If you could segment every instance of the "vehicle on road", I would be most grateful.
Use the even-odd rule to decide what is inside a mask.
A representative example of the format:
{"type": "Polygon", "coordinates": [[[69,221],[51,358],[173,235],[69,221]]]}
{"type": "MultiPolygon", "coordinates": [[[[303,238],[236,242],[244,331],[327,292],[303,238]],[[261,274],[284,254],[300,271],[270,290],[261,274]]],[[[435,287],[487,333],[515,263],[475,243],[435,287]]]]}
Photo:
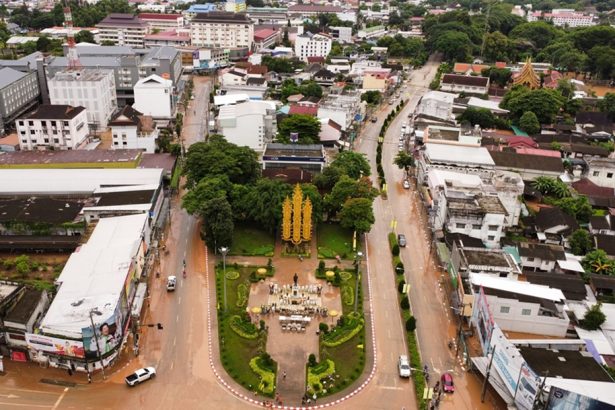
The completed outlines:
{"type": "Polygon", "coordinates": [[[453,380],[453,376],[449,373],[443,373],[441,377],[441,382],[442,388],[445,393],[453,393],[455,390],[455,388],[453,380]]]}
{"type": "Polygon", "coordinates": [[[176,276],[168,276],[167,279],[167,283],[166,287],[167,291],[175,291],[177,281],[176,276]]]}
{"type": "Polygon", "coordinates": [[[403,188],[406,189],[410,189],[410,184],[409,180],[405,179],[403,182],[403,188]]]}
{"type": "Polygon", "coordinates": [[[407,356],[405,355],[401,355],[399,356],[398,365],[399,373],[400,377],[409,378],[411,375],[411,369],[409,361],[407,356]]]}
{"type": "Polygon", "coordinates": [[[153,378],[156,376],[156,371],[154,367],[148,367],[142,368],[137,370],[133,373],[127,376],[125,379],[126,384],[131,387],[153,378]]]}
{"type": "Polygon", "coordinates": [[[371,121],[372,123],[376,123],[377,122],[377,118],[378,117],[375,116],[371,117],[371,121]]]}
{"type": "Polygon", "coordinates": [[[389,99],[388,103],[389,105],[393,105],[395,103],[395,99],[394,98],[390,98],[392,99],[389,99]]]}
{"type": "Polygon", "coordinates": [[[405,247],[407,244],[406,238],[404,234],[398,234],[398,245],[401,247],[405,247]]]}

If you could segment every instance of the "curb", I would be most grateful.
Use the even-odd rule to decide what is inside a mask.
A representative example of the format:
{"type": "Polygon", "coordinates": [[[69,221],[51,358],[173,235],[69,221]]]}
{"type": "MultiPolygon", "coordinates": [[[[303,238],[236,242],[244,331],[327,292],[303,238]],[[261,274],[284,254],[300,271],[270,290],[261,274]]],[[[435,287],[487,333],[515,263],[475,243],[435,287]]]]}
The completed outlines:
{"type": "MultiPolygon", "coordinates": [[[[370,373],[366,380],[354,390],[341,398],[327,403],[310,406],[288,406],[273,404],[269,408],[294,410],[297,409],[320,409],[334,407],[355,396],[367,387],[376,374],[377,364],[375,328],[374,319],[371,323],[371,328],[373,363],[370,373]]],[[[237,398],[254,405],[263,406],[263,400],[257,400],[244,394],[233,387],[225,380],[215,366],[213,356],[213,351],[211,310],[211,288],[208,288],[207,297],[208,340],[209,360],[210,366],[219,383],[229,392],[237,398]]],[[[367,285],[369,293],[369,309],[373,313],[371,278],[369,270],[369,256],[366,237],[364,237],[366,258],[365,258],[367,278],[367,285]]],[[[206,247],[205,260],[205,273],[206,283],[209,284],[209,253],[206,247]]]]}

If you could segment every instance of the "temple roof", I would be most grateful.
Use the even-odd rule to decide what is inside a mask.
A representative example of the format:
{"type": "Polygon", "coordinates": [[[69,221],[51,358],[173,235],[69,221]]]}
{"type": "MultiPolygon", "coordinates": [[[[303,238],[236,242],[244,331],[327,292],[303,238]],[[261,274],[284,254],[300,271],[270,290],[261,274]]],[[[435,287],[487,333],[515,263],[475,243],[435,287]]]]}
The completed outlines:
{"type": "Polygon", "coordinates": [[[531,58],[528,58],[523,68],[512,82],[516,85],[518,84],[525,85],[532,89],[539,88],[540,84],[539,78],[534,71],[533,67],[531,63],[531,58]]]}

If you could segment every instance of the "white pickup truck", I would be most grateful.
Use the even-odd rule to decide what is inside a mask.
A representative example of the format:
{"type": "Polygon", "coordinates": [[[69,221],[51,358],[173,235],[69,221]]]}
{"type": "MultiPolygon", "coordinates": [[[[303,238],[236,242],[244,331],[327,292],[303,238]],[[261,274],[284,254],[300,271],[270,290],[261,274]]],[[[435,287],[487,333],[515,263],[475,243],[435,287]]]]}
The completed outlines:
{"type": "Polygon", "coordinates": [[[143,382],[156,376],[156,371],[154,367],[148,367],[139,369],[125,378],[125,381],[128,386],[134,386],[143,382]]]}

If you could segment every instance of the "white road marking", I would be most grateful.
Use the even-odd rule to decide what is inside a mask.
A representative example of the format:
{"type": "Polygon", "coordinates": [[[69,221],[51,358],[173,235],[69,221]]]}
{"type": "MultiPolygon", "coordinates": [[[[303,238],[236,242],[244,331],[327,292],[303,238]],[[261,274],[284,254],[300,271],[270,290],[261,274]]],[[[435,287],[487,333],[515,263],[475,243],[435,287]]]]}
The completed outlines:
{"type": "Polygon", "coordinates": [[[170,369],[171,367],[171,371],[172,370],[174,366],[174,362],[171,362],[170,369]]]}
{"type": "Polygon", "coordinates": [[[389,386],[380,386],[379,385],[380,389],[387,390],[404,390],[404,388],[403,387],[389,386]]]}
{"type": "Polygon", "coordinates": [[[178,299],[178,304],[181,304],[181,295],[178,299]]]}
{"type": "Polygon", "coordinates": [[[176,344],[176,337],[174,337],[173,345],[175,348],[176,344]]]}
{"type": "Polygon", "coordinates": [[[65,387],[62,393],[55,403],[51,410],[53,410],[57,409],[60,403],[65,395],[69,389],[65,387]]]}
{"type": "Polygon", "coordinates": [[[176,318],[176,322],[179,322],[179,315],[177,315],[176,318]]]}

